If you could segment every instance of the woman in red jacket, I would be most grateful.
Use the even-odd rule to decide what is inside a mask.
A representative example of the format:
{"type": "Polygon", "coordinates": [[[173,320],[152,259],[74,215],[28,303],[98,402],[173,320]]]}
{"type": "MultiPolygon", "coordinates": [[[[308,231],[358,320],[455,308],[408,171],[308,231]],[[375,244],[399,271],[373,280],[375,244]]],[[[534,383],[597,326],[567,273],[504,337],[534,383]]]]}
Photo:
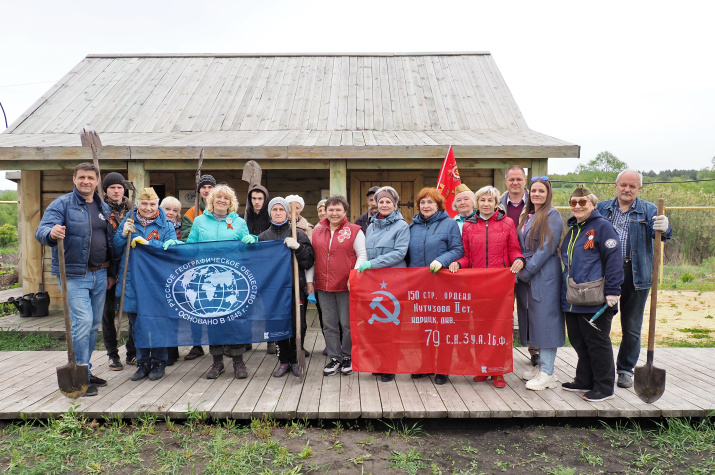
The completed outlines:
{"type": "MultiPolygon", "coordinates": [[[[461,268],[481,268],[510,267],[512,273],[517,273],[523,268],[524,260],[519,244],[515,225],[503,209],[497,207],[499,195],[498,190],[490,185],[482,188],[475,193],[475,199],[476,213],[466,220],[463,226],[462,233],[464,256],[449,266],[450,271],[455,272],[461,268]]],[[[502,388],[506,385],[503,375],[494,375],[492,379],[495,387],[502,388]]],[[[485,381],[488,376],[475,376],[474,381],[485,381]]]]}

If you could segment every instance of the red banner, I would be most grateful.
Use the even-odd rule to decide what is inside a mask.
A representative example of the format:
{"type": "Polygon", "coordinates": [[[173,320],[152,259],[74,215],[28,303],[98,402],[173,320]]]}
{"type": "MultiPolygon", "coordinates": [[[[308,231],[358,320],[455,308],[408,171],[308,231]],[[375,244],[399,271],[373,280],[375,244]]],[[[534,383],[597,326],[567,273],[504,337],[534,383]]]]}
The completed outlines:
{"type": "Polygon", "coordinates": [[[397,269],[371,269],[361,273],[350,271],[350,304],[353,369],[362,372],[461,374],[466,375],[494,375],[510,373],[513,367],[512,352],[512,336],[514,297],[514,276],[509,269],[462,269],[455,273],[443,270],[434,275],[426,268],[401,268],[397,269]]]}
{"type": "Polygon", "coordinates": [[[436,188],[445,198],[444,208],[452,219],[457,213],[452,206],[455,196],[455,190],[457,186],[461,184],[461,180],[451,144],[444,161],[438,179],[436,188]]]}

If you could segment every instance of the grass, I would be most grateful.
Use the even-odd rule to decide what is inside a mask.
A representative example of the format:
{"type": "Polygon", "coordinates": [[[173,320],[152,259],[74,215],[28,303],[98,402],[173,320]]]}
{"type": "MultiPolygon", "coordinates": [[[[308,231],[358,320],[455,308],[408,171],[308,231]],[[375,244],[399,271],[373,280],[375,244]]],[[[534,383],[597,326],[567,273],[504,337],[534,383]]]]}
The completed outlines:
{"type": "Polygon", "coordinates": [[[705,292],[715,290],[715,256],[704,261],[699,265],[681,265],[677,266],[667,265],[663,265],[663,281],[660,288],[672,290],[688,290],[705,292]]]}
{"type": "MultiPolygon", "coordinates": [[[[64,336],[52,336],[48,333],[36,332],[28,333],[24,333],[17,330],[4,330],[0,332],[0,351],[40,351],[47,350],[66,351],[67,347],[64,336]]],[[[101,337],[99,337],[95,347],[95,351],[104,351],[105,347],[101,337]]],[[[123,340],[120,346],[124,344],[123,340]]]]}

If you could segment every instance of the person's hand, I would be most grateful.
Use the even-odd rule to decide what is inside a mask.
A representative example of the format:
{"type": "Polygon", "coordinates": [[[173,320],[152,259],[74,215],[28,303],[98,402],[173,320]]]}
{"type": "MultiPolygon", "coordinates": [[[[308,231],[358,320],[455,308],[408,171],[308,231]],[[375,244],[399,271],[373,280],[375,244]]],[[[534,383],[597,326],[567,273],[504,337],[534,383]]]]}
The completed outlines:
{"type": "Polygon", "coordinates": [[[50,237],[55,240],[60,239],[60,238],[64,240],[65,236],[66,227],[58,224],[54,225],[50,232],[50,237]]]}
{"type": "Polygon", "coordinates": [[[430,272],[436,273],[443,267],[441,263],[437,260],[433,260],[430,265],[429,268],[430,272]]]}
{"type": "Polygon", "coordinates": [[[517,277],[517,281],[520,282],[527,283],[527,285],[530,281],[531,277],[527,275],[526,271],[523,271],[523,268],[522,271],[518,273],[517,277]]]}
{"type": "Polygon", "coordinates": [[[286,239],[285,237],[284,243],[287,247],[293,250],[297,250],[300,246],[296,239],[295,239],[291,237],[287,237],[286,239]]]}
{"type": "Polygon", "coordinates": [[[656,231],[667,232],[668,228],[669,222],[668,218],[664,215],[657,215],[659,216],[654,216],[653,221],[653,229],[656,231]]]}
{"type": "Polygon", "coordinates": [[[166,250],[171,246],[174,245],[180,244],[184,244],[183,241],[171,239],[166,241],[163,244],[163,249],[166,250]]]}
{"type": "Polygon", "coordinates": [[[140,236],[138,236],[131,240],[131,247],[134,248],[135,248],[137,244],[141,244],[144,245],[148,244],[148,241],[142,237],[140,236]]]}
{"type": "Polygon", "coordinates": [[[111,289],[116,283],[116,278],[114,277],[108,276],[107,279],[107,289],[111,289]]]}
{"type": "Polygon", "coordinates": [[[365,261],[361,263],[358,269],[358,272],[361,273],[368,269],[372,269],[372,265],[370,261],[365,261]]]}
{"type": "Polygon", "coordinates": [[[524,263],[522,259],[518,259],[516,260],[515,260],[511,267],[511,272],[516,274],[517,273],[524,267],[524,263]]]}
{"type": "Polygon", "coordinates": [[[449,268],[450,272],[455,273],[461,268],[459,263],[457,262],[452,262],[449,266],[449,268]]]}
{"type": "Polygon", "coordinates": [[[258,240],[257,236],[256,236],[249,234],[245,236],[240,240],[245,244],[253,244],[257,242],[258,240]]]}
{"type": "Polygon", "coordinates": [[[314,294],[315,290],[314,283],[312,282],[307,282],[306,287],[306,293],[310,294],[314,294]]]}
{"type": "Polygon", "coordinates": [[[122,233],[123,235],[127,235],[135,232],[134,220],[132,219],[127,219],[124,225],[122,233]]]}
{"type": "Polygon", "coordinates": [[[614,306],[618,303],[619,297],[620,296],[608,295],[604,298],[606,298],[606,302],[610,308],[614,306]]]}

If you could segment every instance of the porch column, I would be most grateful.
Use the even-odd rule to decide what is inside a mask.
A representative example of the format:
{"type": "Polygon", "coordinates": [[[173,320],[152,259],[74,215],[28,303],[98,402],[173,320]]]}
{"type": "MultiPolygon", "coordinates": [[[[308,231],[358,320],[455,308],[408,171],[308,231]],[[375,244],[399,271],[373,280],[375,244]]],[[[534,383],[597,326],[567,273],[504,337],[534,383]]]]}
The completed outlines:
{"type": "Polygon", "coordinates": [[[145,165],[143,160],[139,160],[135,161],[128,161],[128,175],[127,179],[133,183],[137,191],[137,192],[148,185],[150,182],[149,176],[149,172],[145,170],[145,165]]]}
{"type": "Polygon", "coordinates": [[[20,231],[19,251],[21,258],[22,278],[21,282],[24,294],[37,292],[42,278],[43,264],[41,257],[42,246],[35,238],[35,232],[39,226],[41,218],[41,170],[22,170],[18,191],[18,195],[20,203],[18,218],[18,227],[20,231]]]}
{"type": "Polygon", "coordinates": [[[331,160],[329,165],[330,167],[330,195],[341,195],[347,197],[347,160],[331,160]]]}

